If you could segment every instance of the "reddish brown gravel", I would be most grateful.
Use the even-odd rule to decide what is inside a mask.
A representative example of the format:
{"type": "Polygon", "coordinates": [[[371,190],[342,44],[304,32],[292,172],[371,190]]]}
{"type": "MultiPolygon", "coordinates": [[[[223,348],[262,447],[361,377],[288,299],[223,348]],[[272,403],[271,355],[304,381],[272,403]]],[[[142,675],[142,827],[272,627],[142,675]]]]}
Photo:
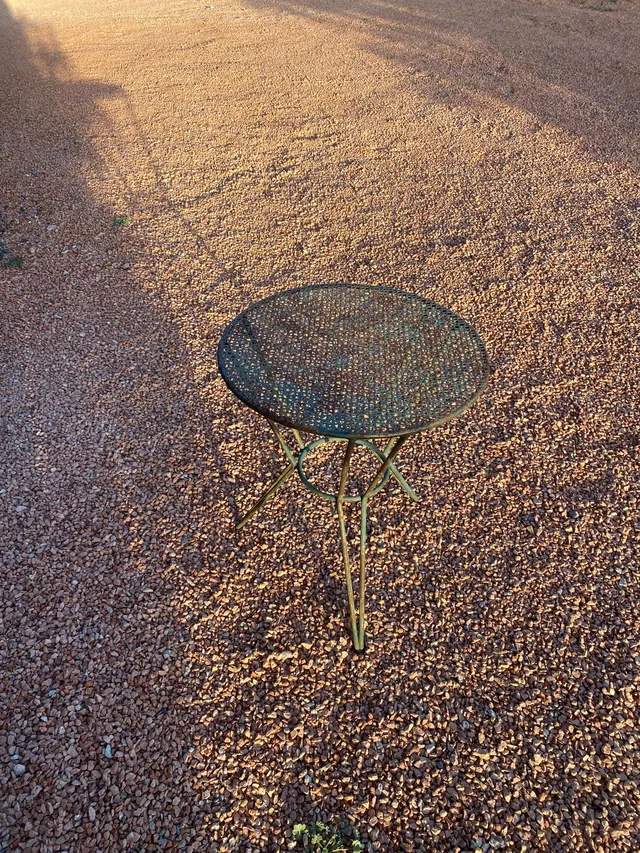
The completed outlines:
{"type": "Polygon", "coordinates": [[[92,0],[0,0],[0,334],[0,850],[69,853],[132,851],[286,851],[295,821],[344,818],[361,830],[368,851],[620,853],[640,851],[639,414],[640,10],[635,0],[414,0],[407,4],[361,0],[92,0]],[[413,506],[394,483],[373,503],[368,598],[370,649],[364,660],[350,653],[336,519],[293,482],[240,534],[232,524],[282,465],[265,424],[233,399],[216,373],[215,350],[222,328],[247,302],[288,287],[328,279],[393,284],[433,298],[470,320],[488,343],[493,374],[482,400],[460,420],[409,444],[400,467],[425,500],[413,506]]]}

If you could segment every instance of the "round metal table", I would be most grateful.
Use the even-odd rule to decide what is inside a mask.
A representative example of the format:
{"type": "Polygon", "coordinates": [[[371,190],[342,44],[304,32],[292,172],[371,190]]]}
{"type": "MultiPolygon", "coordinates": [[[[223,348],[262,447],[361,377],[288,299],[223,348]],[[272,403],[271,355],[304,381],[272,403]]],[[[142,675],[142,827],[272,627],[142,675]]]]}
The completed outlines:
{"type": "Polygon", "coordinates": [[[289,464],[237,524],[240,529],[296,471],[310,492],[335,502],[338,517],[354,649],[361,653],[365,647],[365,562],[368,502],[392,476],[413,500],[419,499],[393,462],[409,435],[426,431],[463,413],[478,397],[486,384],[489,366],[485,346],[473,328],[450,310],[418,295],[387,287],[339,283],[314,285],[278,293],[248,307],[226,327],[218,348],[218,368],[229,389],[245,404],[266,418],[289,464]],[[339,486],[335,495],[317,488],[304,473],[304,459],[314,448],[329,441],[346,442],[339,486]],[[363,494],[345,494],[352,454],[358,444],[376,455],[380,465],[363,494]],[[357,608],[347,542],[344,503],[361,503],[360,550],[357,608]],[[291,428],[297,446],[292,450],[280,427],[291,428]],[[301,432],[319,436],[307,444],[302,440],[301,432]],[[373,439],[386,439],[382,448],[373,439]]]}

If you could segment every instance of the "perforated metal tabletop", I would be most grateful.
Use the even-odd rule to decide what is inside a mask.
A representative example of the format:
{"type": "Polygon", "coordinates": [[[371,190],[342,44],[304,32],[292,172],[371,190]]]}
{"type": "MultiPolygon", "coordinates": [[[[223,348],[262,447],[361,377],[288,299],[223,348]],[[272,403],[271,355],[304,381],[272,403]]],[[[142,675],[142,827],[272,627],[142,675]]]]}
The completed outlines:
{"type": "Polygon", "coordinates": [[[477,398],[487,380],[488,366],[487,352],[475,329],[451,311],[421,296],[386,287],[344,283],[314,285],[277,294],[247,307],[225,330],[218,349],[219,371],[234,394],[252,408],[275,422],[320,435],[342,437],[383,437],[423,431],[458,414],[477,398]]]}

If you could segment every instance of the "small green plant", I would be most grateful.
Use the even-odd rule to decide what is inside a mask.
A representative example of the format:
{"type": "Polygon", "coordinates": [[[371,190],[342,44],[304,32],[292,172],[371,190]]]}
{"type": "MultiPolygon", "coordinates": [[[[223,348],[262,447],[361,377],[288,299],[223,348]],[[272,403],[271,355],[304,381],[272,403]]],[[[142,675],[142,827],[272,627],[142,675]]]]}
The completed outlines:
{"type": "Polygon", "coordinates": [[[112,224],[118,228],[124,227],[128,222],[128,217],[125,215],[118,215],[113,216],[112,224]]]}
{"type": "Polygon", "coordinates": [[[24,263],[24,259],[19,256],[14,256],[9,258],[4,261],[4,266],[12,268],[22,268],[24,263]]]}
{"type": "Polygon", "coordinates": [[[339,829],[319,821],[309,824],[296,824],[293,828],[293,838],[307,846],[312,853],[362,853],[363,847],[356,829],[346,825],[339,829]]]}

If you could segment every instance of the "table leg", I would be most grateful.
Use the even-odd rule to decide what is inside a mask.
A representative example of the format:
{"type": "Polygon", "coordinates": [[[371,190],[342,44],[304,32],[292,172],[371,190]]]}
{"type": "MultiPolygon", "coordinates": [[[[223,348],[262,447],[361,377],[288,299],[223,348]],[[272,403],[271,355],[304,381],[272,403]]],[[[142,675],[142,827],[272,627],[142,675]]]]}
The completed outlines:
{"type": "MultiPolygon", "coordinates": [[[[420,502],[420,497],[415,492],[393,463],[390,467],[391,475],[394,477],[401,487],[413,501],[420,502]]],[[[386,457],[394,442],[392,437],[388,442],[383,451],[386,457]]]]}
{"type": "MultiPolygon", "coordinates": [[[[268,488],[251,508],[236,524],[236,529],[241,529],[282,485],[286,482],[291,475],[296,470],[297,462],[297,458],[290,449],[283,435],[274,422],[268,419],[267,420],[280,446],[288,460],[289,464],[268,488]]],[[[304,443],[298,431],[294,430],[294,435],[297,443],[300,449],[304,448],[304,443]]]]}
{"type": "MultiPolygon", "coordinates": [[[[393,461],[396,456],[403,445],[409,437],[409,435],[401,435],[396,439],[390,452],[385,453],[386,457],[385,461],[380,466],[369,486],[363,496],[363,498],[369,498],[374,489],[387,470],[393,466],[393,461]]],[[[387,448],[391,445],[391,440],[387,446],[387,448]]],[[[401,476],[398,471],[396,476],[401,476]]]]}
{"type": "Polygon", "coordinates": [[[365,629],[366,625],[365,614],[365,572],[366,550],[367,524],[367,505],[368,499],[363,497],[361,503],[360,547],[359,599],[359,615],[358,619],[360,632],[358,638],[359,646],[355,646],[356,651],[364,652],[365,648],[366,636],[365,629]]]}
{"type": "MultiPolygon", "coordinates": [[[[409,436],[405,435],[390,440],[382,452],[384,458],[365,492],[359,497],[361,508],[359,552],[358,604],[357,611],[356,606],[347,535],[344,505],[351,458],[356,445],[356,440],[348,439],[342,466],[339,489],[335,499],[339,523],[343,561],[344,563],[353,645],[356,652],[364,653],[366,640],[365,635],[365,580],[368,501],[387,472],[394,476],[405,492],[414,500],[419,499],[392,462],[409,436]]],[[[236,525],[237,529],[241,529],[290,477],[298,466],[298,456],[291,450],[278,426],[273,421],[267,420],[289,464],[236,525]]],[[[300,452],[304,449],[305,445],[298,431],[294,430],[294,436],[300,452]]],[[[353,497],[346,500],[359,500],[353,497]]],[[[323,493],[324,497],[332,497],[323,493]]]]}
{"type": "Polygon", "coordinates": [[[287,467],[268,488],[251,508],[236,524],[236,529],[241,529],[267,501],[286,481],[296,469],[296,464],[289,464],[287,467]]]}
{"type": "Polygon", "coordinates": [[[354,649],[358,654],[365,651],[365,579],[368,500],[380,480],[392,465],[395,457],[409,436],[404,435],[396,439],[361,498],[360,549],[360,563],[358,600],[358,611],[356,611],[344,512],[344,498],[348,477],[350,462],[355,442],[349,439],[343,462],[339,489],[336,500],[347,589],[347,593],[354,649]]]}
{"type": "MultiPolygon", "coordinates": [[[[354,635],[354,649],[360,653],[364,652],[366,639],[365,634],[366,619],[365,614],[365,576],[368,500],[377,485],[388,469],[393,468],[393,460],[409,436],[405,435],[396,439],[389,452],[390,442],[385,450],[386,460],[381,464],[361,499],[360,551],[359,600],[359,609],[356,628],[355,609],[352,604],[353,596],[352,591],[350,597],[350,606],[352,617],[352,628],[354,635]]],[[[342,535],[343,543],[343,555],[345,555],[346,535],[342,535]]],[[[347,585],[349,594],[350,571],[347,571],[347,585]]],[[[347,564],[348,553],[345,557],[345,568],[347,564]]],[[[344,525],[342,523],[341,530],[342,534],[344,525]]]]}
{"type": "Polygon", "coordinates": [[[364,651],[364,633],[361,638],[355,606],[351,570],[344,512],[344,498],[348,477],[350,461],[355,445],[354,440],[348,440],[343,462],[339,489],[336,498],[336,503],[340,532],[343,558],[346,580],[348,602],[354,649],[358,651],[364,651]]]}
{"type": "MultiPolygon", "coordinates": [[[[291,464],[296,465],[297,463],[297,457],[293,454],[280,430],[273,421],[267,419],[270,426],[280,446],[288,460],[291,464]]],[[[294,430],[294,434],[298,443],[301,447],[305,447],[302,441],[298,432],[294,430]]]]}

